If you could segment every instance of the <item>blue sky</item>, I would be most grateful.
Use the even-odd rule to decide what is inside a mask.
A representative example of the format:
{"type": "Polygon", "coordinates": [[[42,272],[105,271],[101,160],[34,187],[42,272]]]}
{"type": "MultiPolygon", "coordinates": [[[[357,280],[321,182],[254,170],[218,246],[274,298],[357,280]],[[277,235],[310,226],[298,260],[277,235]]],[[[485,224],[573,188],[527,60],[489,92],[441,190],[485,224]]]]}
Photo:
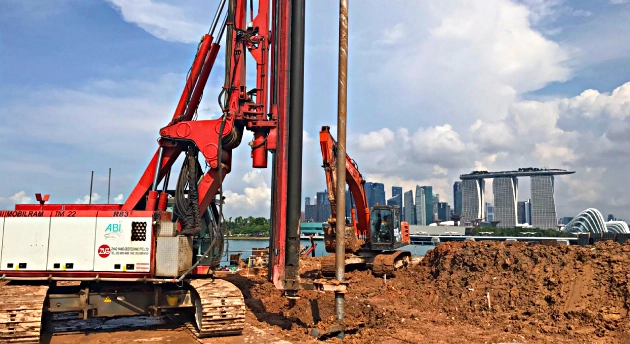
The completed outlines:
{"type": "MultiPolygon", "coordinates": [[[[559,216],[570,216],[590,206],[630,220],[630,196],[625,184],[630,156],[630,25],[630,5],[627,1],[509,0],[420,2],[408,0],[386,2],[363,0],[350,3],[350,46],[348,151],[369,181],[384,181],[389,196],[392,184],[415,190],[415,185],[432,185],[444,200],[452,202],[451,185],[460,175],[476,168],[503,169],[533,166],[574,169],[577,174],[557,179],[556,199],[559,216]]],[[[82,202],[88,194],[90,173],[94,169],[96,202],[106,202],[108,167],[113,168],[112,198],[125,199],[155,150],[158,129],[167,123],[174,109],[196,49],[196,43],[209,26],[218,1],[96,0],[72,0],[40,1],[0,1],[0,125],[1,163],[0,207],[9,208],[16,202],[32,201],[35,192],[51,193],[53,202],[82,202]]],[[[317,136],[321,125],[336,125],[337,31],[337,0],[307,1],[304,175],[304,196],[312,196],[325,187],[317,136]]],[[[233,171],[226,180],[227,198],[226,215],[268,215],[270,170],[252,170],[247,147],[236,149],[233,171]]],[[[222,63],[217,64],[201,105],[200,118],[216,117],[215,96],[221,83],[222,63]]],[[[528,198],[528,182],[520,182],[520,199],[528,198]]],[[[491,184],[485,189],[491,200],[491,184]]]]}

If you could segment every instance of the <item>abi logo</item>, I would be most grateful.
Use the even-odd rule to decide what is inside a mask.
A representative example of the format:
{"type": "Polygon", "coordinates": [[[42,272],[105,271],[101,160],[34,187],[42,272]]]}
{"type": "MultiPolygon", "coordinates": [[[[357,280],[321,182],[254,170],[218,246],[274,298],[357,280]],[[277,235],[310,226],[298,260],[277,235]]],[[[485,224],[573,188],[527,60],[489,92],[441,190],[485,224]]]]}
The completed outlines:
{"type": "Polygon", "coordinates": [[[105,232],[110,232],[114,233],[122,231],[121,230],[121,225],[119,224],[110,224],[106,227],[105,232]]]}
{"type": "Polygon", "coordinates": [[[106,228],[105,229],[105,236],[104,234],[105,239],[115,239],[120,237],[122,233],[122,224],[108,224],[106,228]]]}

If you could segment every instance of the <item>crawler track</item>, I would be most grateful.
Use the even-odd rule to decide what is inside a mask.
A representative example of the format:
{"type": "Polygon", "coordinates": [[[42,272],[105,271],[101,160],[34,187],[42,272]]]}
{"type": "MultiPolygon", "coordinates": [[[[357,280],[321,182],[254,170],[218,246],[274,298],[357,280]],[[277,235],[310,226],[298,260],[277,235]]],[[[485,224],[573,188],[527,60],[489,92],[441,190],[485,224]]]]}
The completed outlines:
{"type": "Polygon", "coordinates": [[[244,329],[245,323],[245,314],[246,310],[243,296],[240,290],[234,285],[225,280],[217,279],[213,280],[209,279],[196,279],[189,282],[189,284],[194,291],[193,296],[194,310],[194,324],[187,323],[187,327],[199,338],[235,335],[240,335],[244,329]]]}
{"type": "Polygon", "coordinates": [[[1,287],[0,292],[0,343],[39,343],[42,324],[42,315],[44,303],[49,286],[14,285],[8,284],[1,287]]]}
{"type": "Polygon", "coordinates": [[[407,251],[400,250],[391,252],[380,254],[374,257],[372,269],[374,275],[379,277],[385,275],[395,276],[395,271],[404,268],[409,265],[411,257],[411,253],[407,251]]]}

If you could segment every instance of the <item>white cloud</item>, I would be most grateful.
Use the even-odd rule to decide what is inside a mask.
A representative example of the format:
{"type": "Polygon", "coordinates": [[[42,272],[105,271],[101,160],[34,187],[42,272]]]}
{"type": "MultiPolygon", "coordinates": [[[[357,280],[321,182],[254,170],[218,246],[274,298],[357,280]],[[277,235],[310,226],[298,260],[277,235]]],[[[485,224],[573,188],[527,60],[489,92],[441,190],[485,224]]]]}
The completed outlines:
{"type": "Polygon", "coordinates": [[[207,30],[210,24],[198,22],[193,19],[193,11],[187,11],[178,4],[178,5],[150,0],[107,0],[120,12],[124,20],[131,23],[134,23],[144,30],[158,38],[168,41],[191,43],[198,42],[200,38],[207,30]]]}
{"type": "Polygon", "coordinates": [[[400,42],[404,39],[405,35],[405,27],[404,23],[398,23],[392,27],[384,30],[383,35],[376,43],[389,44],[395,44],[400,42]]]}
{"type": "Polygon", "coordinates": [[[624,4],[629,2],[629,0],[610,0],[610,3],[613,4],[624,4]]]}
{"type": "Polygon", "coordinates": [[[563,100],[559,105],[568,115],[581,116],[589,118],[593,118],[603,116],[620,119],[630,116],[630,82],[616,88],[610,93],[601,93],[596,90],[590,89],[583,91],[579,96],[569,99],[563,100]]]}
{"type": "Polygon", "coordinates": [[[93,147],[105,151],[115,151],[126,150],[132,142],[142,141],[147,143],[142,147],[147,147],[158,135],[159,128],[167,124],[173,111],[179,87],[186,76],[178,74],[166,74],[152,81],[124,80],[116,82],[108,80],[101,80],[89,82],[79,89],[46,89],[32,92],[21,102],[15,102],[0,107],[3,113],[12,115],[5,117],[5,126],[11,129],[14,136],[28,137],[50,143],[84,146],[86,142],[99,142],[93,147]],[[49,115],[41,116],[42,112],[49,115]]]}
{"type": "MultiPolygon", "coordinates": [[[[382,114],[392,112],[392,98],[399,115],[392,118],[398,127],[418,120],[427,125],[443,124],[445,118],[455,128],[470,125],[477,119],[484,121],[503,118],[511,104],[517,101],[521,94],[539,89],[552,82],[568,81],[572,74],[570,66],[573,49],[548,39],[533,27],[530,16],[534,10],[530,7],[507,0],[492,0],[481,2],[465,2],[453,0],[447,0],[436,3],[412,2],[406,4],[408,13],[423,13],[427,18],[408,19],[403,12],[391,15],[404,21],[407,37],[412,34],[414,43],[384,47],[375,44],[372,50],[373,54],[358,63],[379,60],[379,69],[366,73],[371,83],[356,86],[363,97],[372,99],[365,107],[365,112],[371,111],[382,114]]],[[[539,16],[546,16],[547,2],[540,2],[539,16]]]]}
{"type": "MultiPolygon", "coordinates": [[[[463,173],[473,170],[504,170],[522,167],[543,167],[576,170],[576,174],[556,178],[556,199],[559,216],[570,215],[589,207],[596,207],[605,212],[623,213],[628,211],[622,205],[630,202],[625,191],[618,187],[619,181],[627,179],[625,171],[630,163],[630,104],[629,99],[630,81],[609,93],[602,93],[592,90],[570,98],[559,98],[540,101],[520,101],[512,104],[504,118],[493,121],[476,120],[469,128],[470,137],[463,138],[449,125],[417,129],[412,135],[405,129],[398,130],[394,138],[384,145],[377,145],[368,151],[353,150],[355,159],[368,180],[385,182],[387,188],[394,185],[409,188],[416,184],[433,185],[441,195],[446,191],[447,199],[453,199],[448,188],[463,173]]],[[[492,200],[491,183],[487,183],[488,200],[492,200]]],[[[521,196],[528,194],[528,189],[521,196]]]]}
{"type": "Polygon", "coordinates": [[[389,128],[384,128],[378,131],[370,132],[367,134],[360,134],[358,140],[358,147],[363,150],[370,150],[382,148],[394,140],[394,134],[389,128]]]}
{"type": "MultiPolygon", "coordinates": [[[[561,15],[586,16],[588,11],[570,8],[565,0],[491,0],[480,2],[449,0],[434,2],[402,0],[400,6],[374,6],[367,1],[350,9],[357,20],[351,26],[348,151],[367,177],[415,189],[415,184],[432,185],[450,197],[450,186],[459,174],[474,169],[497,169],[544,165],[577,169],[578,174],[557,178],[559,211],[577,212],[591,200],[572,197],[581,193],[577,185],[584,185],[608,196],[591,201],[617,212],[625,200],[613,182],[627,177],[620,172],[627,166],[630,149],[629,86],[624,84],[610,94],[590,89],[575,97],[536,101],[526,100],[528,92],[569,80],[585,57],[602,55],[594,60],[610,59],[610,47],[619,47],[618,56],[623,56],[625,20],[616,32],[587,27],[592,36],[578,44],[582,52],[566,44],[567,30],[546,23],[553,22],[561,15]],[[563,37],[554,42],[549,33],[563,37]]],[[[27,92],[13,103],[0,104],[3,124],[1,140],[23,139],[35,142],[29,149],[48,147],[52,151],[26,159],[23,150],[12,156],[11,168],[0,165],[0,172],[14,186],[20,174],[42,174],[33,189],[49,184],[50,175],[66,181],[51,194],[81,195],[87,188],[64,190],[79,177],[84,178],[101,161],[124,164],[115,181],[122,185],[133,185],[154,150],[157,131],[170,118],[185,76],[161,70],[153,80],[138,81],[131,70],[131,79],[119,81],[97,80],[75,89],[46,89],[27,92]],[[42,163],[44,155],[68,152],[64,161],[42,163]],[[80,169],[74,162],[81,161],[80,169]]],[[[334,25],[319,25],[317,30],[307,30],[307,46],[318,48],[307,50],[305,102],[315,115],[305,118],[304,151],[304,194],[323,188],[324,180],[316,134],[321,125],[334,123],[336,76],[336,40],[320,37],[335,37],[338,7],[333,3],[311,2],[307,5],[328,11],[308,11],[310,18],[332,21],[334,25]]],[[[206,30],[217,1],[132,0],[107,0],[121,12],[122,19],[165,41],[195,43],[206,30]]],[[[230,203],[226,211],[267,215],[269,170],[245,175],[252,165],[246,145],[234,152],[232,171],[226,180],[230,203]]],[[[212,114],[217,92],[209,86],[205,100],[212,100],[206,114],[212,114]]],[[[15,191],[3,189],[6,195],[15,191]]]]}
{"type": "Polygon", "coordinates": [[[98,200],[102,198],[101,197],[98,193],[94,193],[93,191],[92,196],[90,201],[90,196],[89,194],[84,196],[81,198],[76,199],[75,204],[88,204],[91,202],[93,204],[97,203],[98,200]]]}
{"type": "Polygon", "coordinates": [[[541,163],[546,166],[560,165],[564,166],[574,161],[576,157],[576,155],[571,148],[560,146],[556,146],[548,142],[543,142],[541,143],[536,143],[534,153],[538,158],[541,163]]]}
{"type": "Polygon", "coordinates": [[[303,147],[309,147],[315,143],[314,139],[305,129],[303,132],[303,147]]]}
{"type": "Polygon", "coordinates": [[[434,165],[433,168],[433,175],[447,175],[448,173],[448,169],[443,168],[438,165],[434,165]]]}
{"type": "Polygon", "coordinates": [[[0,197],[0,204],[8,204],[6,203],[20,204],[31,203],[33,199],[32,197],[28,196],[26,192],[24,191],[20,191],[9,197],[0,197]]]}
{"type": "Polygon", "coordinates": [[[120,194],[114,198],[113,201],[115,203],[122,203],[124,201],[123,196],[123,194],[120,194]]]}
{"type": "Polygon", "coordinates": [[[262,174],[260,170],[254,170],[247,173],[242,177],[242,181],[247,185],[243,187],[242,193],[234,192],[228,189],[224,193],[225,200],[224,213],[227,218],[231,214],[238,214],[236,215],[248,214],[252,216],[261,216],[268,217],[271,197],[271,190],[262,174]]]}
{"type": "Polygon", "coordinates": [[[10,200],[17,204],[27,203],[31,202],[32,199],[29,195],[28,197],[25,191],[21,191],[17,193],[10,197],[10,200]]]}

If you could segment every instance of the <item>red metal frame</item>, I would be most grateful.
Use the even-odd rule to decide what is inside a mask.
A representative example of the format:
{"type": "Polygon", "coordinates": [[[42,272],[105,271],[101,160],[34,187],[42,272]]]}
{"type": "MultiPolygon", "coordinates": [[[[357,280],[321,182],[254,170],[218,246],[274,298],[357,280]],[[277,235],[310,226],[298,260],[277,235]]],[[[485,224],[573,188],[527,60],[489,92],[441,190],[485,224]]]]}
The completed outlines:
{"type": "MultiPolygon", "coordinates": [[[[291,0],[261,0],[258,4],[258,10],[252,21],[252,27],[247,27],[247,12],[249,0],[235,0],[234,18],[227,21],[227,31],[232,30],[231,51],[226,52],[231,61],[230,82],[224,89],[228,96],[227,105],[222,118],[211,120],[195,120],[195,115],[220,47],[208,33],[202,37],[192,66],[171,121],[161,129],[157,149],[133,190],[123,204],[20,204],[15,206],[16,216],[28,216],[29,212],[70,210],[79,212],[88,211],[148,211],[165,210],[167,193],[158,193],[157,187],[170,172],[175,161],[190,143],[194,143],[204,158],[209,167],[198,187],[200,209],[205,211],[216,195],[222,182],[219,177],[219,165],[222,170],[221,180],[231,171],[232,149],[238,147],[243,128],[252,131],[254,135],[251,155],[253,168],[267,168],[268,151],[275,152],[273,167],[273,172],[272,237],[273,259],[270,263],[271,279],[278,289],[284,289],[283,285],[285,266],[288,153],[289,53],[291,0]],[[256,87],[248,92],[246,84],[245,55],[248,51],[256,63],[256,87]],[[222,140],[222,155],[218,157],[218,144],[222,140]],[[273,39],[277,43],[275,49],[270,49],[273,39]],[[269,28],[270,9],[272,24],[269,28]],[[219,130],[223,120],[225,128],[219,130]],[[275,4],[271,10],[270,2],[275,4]]],[[[94,276],[89,272],[46,272],[10,271],[21,276],[56,276],[77,277],[94,276]]],[[[101,277],[150,277],[150,274],[118,273],[105,273],[101,277]]]]}
{"type": "Polygon", "coordinates": [[[274,185],[271,209],[272,223],[271,233],[272,241],[270,247],[273,251],[269,255],[274,259],[269,262],[271,275],[270,279],[278,289],[284,289],[286,240],[287,236],[286,230],[287,226],[286,219],[287,204],[286,200],[288,187],[288,128],[289,72],[289,61],[290,4],[286,1],[279,1],[273,9],[274,24],[277,31],[273,38],[278,51],[272,50],[271,59],[271,98],[272,102],[271,117],[278,122],[277,128],[272,128],[268,140],[268,145],[275,145],[275,153],[273,171],[273,177],[274,185]]]}
{"type": "MultiPolygon", "coordinates": [[[[170,124],[160,130],[159,147],[139,181],[121,209],[126,210],[138,209],[153,186],[156,167],[160,165],[157,181],[159,184],[187,145],[182,141],[189,141],[196,145],[211,168],[205,175],[199,190],[200,194],[199,201],[201,209],[206,209],[218,191],[221,181],[217,180],[219,163],[222,163],[223,177],[231,171],[231,150],[239,144],[222,146],[222,157],[218,157],[218,142],[233,134],[236,127],[243,127],[254,132],[255,139],[252,151],[253,168],[267,168],[267,151],[275,149],[274,141],[269,145],[268,133],[277,126],[277,119],[268,119],[267,84],[269,47],[271,34],[268,26],[269,18],[269,1],[260,1],[252,29],[247,29],[247,0],[237,0],[233,21],[226,24],[234,30],[231,43],[232,51],[228,52],[232,65],[230,86],[223,89],[229,94],[228,107],[224,114],[225,120],[223,133],[219,134],[222,119],[193,121],[193,116],[198,106],[206,83],[219,50],[219,45],[212,43],[212,36],[206,34],[202,41],[176,111],[170,124]],[[246,87],[245,58],[247,50],[257,63],[257,73],[256,88],[249,93],[246,87]],[[162,161],[158,162],[160,148],[162,148],[162,161]],[[190,101],[187,106],[186,101],[190,96],[190,101]]],[[[145,210],[154,210],[156,194],[153,192],[145,210]]]]}
{"type": "MultiPolygon", "coordinates": [[[[121,204],[46,204],[42,205],[36,204],[15,204],[15,211],[35,211],[42,210],[53,211],[62,210],[85,211],[89,210],[104,211],[112,211],[121,210],[121,204]]],[[[2,213],[0,210],[0,218],[2,213]]]]}

